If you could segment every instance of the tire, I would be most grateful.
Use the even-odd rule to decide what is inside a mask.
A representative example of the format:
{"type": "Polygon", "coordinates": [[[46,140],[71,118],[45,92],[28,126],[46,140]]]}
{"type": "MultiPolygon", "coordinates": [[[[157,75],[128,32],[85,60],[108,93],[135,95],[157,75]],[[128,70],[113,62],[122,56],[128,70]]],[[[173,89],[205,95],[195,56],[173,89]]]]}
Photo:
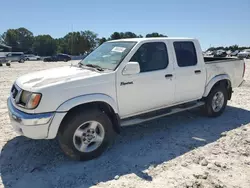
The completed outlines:
{"type": "MultiPolygon", "coordinates": [[[[88,110],[80,112],[73,113],[68,116],[62,124],[59,130],[58,137],[59,143],[64,153],[71,158],[75,160],[82,160],[80,161],[90,160],[98,157],[107,149],[109,145],[111,145],[115,137],[115,132],[112,125],[111,121],[105,113],[97,109],[91,109],[93,110],[88,110]],[[91,126],[93,121],[99,123],[98,125],[102,126],[102,129],[99,130],[100,126],[96,129],[100,134],[102,131],[103,140],[99,142],[90,142],[89,144],[85,144],[85,146],[88,145],[84,151],[80,151],[81,145],[85,142],[89,142],[88,137],[90,133],[87,132],[91,126]],[[92,150],[86,151],[87,149],[92,147],[92,150]],[[75,136],[80,134],[82,137],[75,136]],[[84,129],[80,129],[86,127],[84,126],[88,127],[84,129]],[[87,134],[84,136],[81,134],[87,134]],[[76,134],[80,131],[80,133],[76,134]],[[93,147],[95,148],[93,151],[93,147]]],[[[98,133],[93,133],[96,134],[98,133]]],[[[96,138],[91,138],[94,139],[96,138]]]]}
{"type": "Polygon", "coordinates": [[[222,85],[217,85],[219,86],[216,86],[211,90],[209,94],[206,98],[205,101],[204,110],[206,115],[210,117],[217,117],[221,115],[224,111],[227,104],[228,97],[228,93],[226,87],[222,85]],[[218,100],[216,101],[220,101],[223,100],[222,102],[218,102],[218,108],[214,108],[216,103],[215,101],[216,97],[218,100]]]}
{"type": "Polygon", "coordinates": [[[20,63],[24,63],[25,60],[24,59],[20,59],[19,62],[20,63]]]}

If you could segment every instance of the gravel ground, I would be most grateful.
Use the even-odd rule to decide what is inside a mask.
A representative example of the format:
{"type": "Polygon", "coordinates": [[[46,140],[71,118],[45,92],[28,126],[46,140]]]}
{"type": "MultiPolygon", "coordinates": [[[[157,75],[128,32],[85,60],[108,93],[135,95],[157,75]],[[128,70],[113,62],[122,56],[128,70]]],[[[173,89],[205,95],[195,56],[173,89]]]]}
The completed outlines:
{"type": "Polygon", "coordinates": [[[71,63],[59,63],[25,62],[24,64],[12,63],[10,68],[5,66],[0,67],[0,141],[1,153],[0,162],[1,174],[0,187],[36,188],[55,187],[76,187],[80,188],[89,187],[112,187],[116,188],[123,187],[165,187],[210,187],[223,188],[227,187],[244,188],[250,188],[250,103],[250,65],[248,60],[245,78],[246,82],[242,87],[235,89],[232,99],[223,115],[215,119],[202,116],[198,109],[166,117],[158,120],[131,127],[123,128],[121,134],[117,136],[116,141],[113,146],[99,158],[88,162],[78,162],[70,160],[62,154],[56,140],[31,140],[14,133],[8,117],[6,103],[12,83],[17,77],[28,72],[61,66],[71,63]]]}

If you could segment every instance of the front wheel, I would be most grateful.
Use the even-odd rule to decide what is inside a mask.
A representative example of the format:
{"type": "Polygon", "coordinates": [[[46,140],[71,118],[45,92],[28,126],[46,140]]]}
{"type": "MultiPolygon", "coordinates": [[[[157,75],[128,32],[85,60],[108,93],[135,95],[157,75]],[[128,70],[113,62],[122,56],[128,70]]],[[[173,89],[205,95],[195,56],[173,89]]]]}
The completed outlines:
{"type": "Polygon", "coordinates": [[[73,159],[78,160],[90,160],[95,158],[101,155],[108,147],[112,143],[115,136],[115,133],[111,122],[107,115],[103,112],[97,109],[93,109],[79,113],[71,114],[66,119],[61,126],[59,132],[58,137],[60,145],[65,154],[73,159]]]}
{"type": "Polygon", "coordinates": [[[215,87],[214,87],[211,91],[209,95],[207,96],[205,100],[205,104],[204,109],[207,116],[212,117],[216,117],[221,115],[224,111],[227,104],[228,96],[227,90],[224,85],[220,85],[215,87]]]}

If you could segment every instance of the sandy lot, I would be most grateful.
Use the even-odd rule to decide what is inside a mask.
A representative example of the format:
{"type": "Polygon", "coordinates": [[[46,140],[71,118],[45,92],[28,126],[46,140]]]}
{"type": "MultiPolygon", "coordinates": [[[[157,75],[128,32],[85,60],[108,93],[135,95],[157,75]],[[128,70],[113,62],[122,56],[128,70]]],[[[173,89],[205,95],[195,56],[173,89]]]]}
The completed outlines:
{"type": "Polygon", "coordinates": [[[13,81],[19,76],[32,71],[62,66],[69,63],[57,63],[27,62],[23,64],[13,63],[10,68],[5,66],[0,67],[0,145],[1,149],[0,164],[1,174],[0,187],[34,188],[57,187],[77,187],[81,188],[88,187],[142,187],[165,187],[210,187],[223,188],[227,187],[244,188],[250,188],[250,71],[249,60],[245,76],[246,83],[241,87],[236,89],[230,102],[224,114],[220,117],[213,119],[202,116],[198,110],[181,113],[144,124],[122,129],[122,133],[118,135],[114,146],[98,159],[86,162],[79,162],[71,161],[62,154],[56,140],[31,140],[16,134],[11,127],[7,112],[6,101],[13,81]]]}

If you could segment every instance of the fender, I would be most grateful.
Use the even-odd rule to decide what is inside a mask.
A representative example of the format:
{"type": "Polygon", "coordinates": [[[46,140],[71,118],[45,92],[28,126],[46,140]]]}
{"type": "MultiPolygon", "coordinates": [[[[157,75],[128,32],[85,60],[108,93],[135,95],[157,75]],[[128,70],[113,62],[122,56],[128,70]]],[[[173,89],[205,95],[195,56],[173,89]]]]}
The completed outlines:
{"type": "Polygon", "coordinates": [[[57,109],[56,112],[67,112],[72,108],[79,105],[92,102],[104,102],[110,105],[113,109],[115,113],[119,114],[118,111],[118,107],[114,99],[111,97],[107,95],[99,93],[95,93],[97,94],[90,94],[78,96],[70,99],[61,104],[57,109]]]}
{"type": "Polygon", "coordinates": [[[49,126],[47,139],[52,139],[56,137],[59,127],[63,119],[69,110],[76,106],[87,103],[94,102],[104,102],[110,105],[113,109],[116,114],[120,114],[118,112],[118,108],[114,100],[114,99],[107,95],[103,94],[89,94],[87,95],[83,95],[72,98],[66,101],[59,106],[56,111],[57,112],[54,118],[53,119],[52,124],[49,126]]]}
{"type": "Polygon", "coordinates": [[[205,88],[205,90],[203,96],[204,97],[208,96],[208,95],[212,88],[218,81],[223,80],[229,80],[230,82],[230,79],[228,75],[226,74],[220,74],[222,75],[218,75],[212,78],[208,83],[205,88]]]}

